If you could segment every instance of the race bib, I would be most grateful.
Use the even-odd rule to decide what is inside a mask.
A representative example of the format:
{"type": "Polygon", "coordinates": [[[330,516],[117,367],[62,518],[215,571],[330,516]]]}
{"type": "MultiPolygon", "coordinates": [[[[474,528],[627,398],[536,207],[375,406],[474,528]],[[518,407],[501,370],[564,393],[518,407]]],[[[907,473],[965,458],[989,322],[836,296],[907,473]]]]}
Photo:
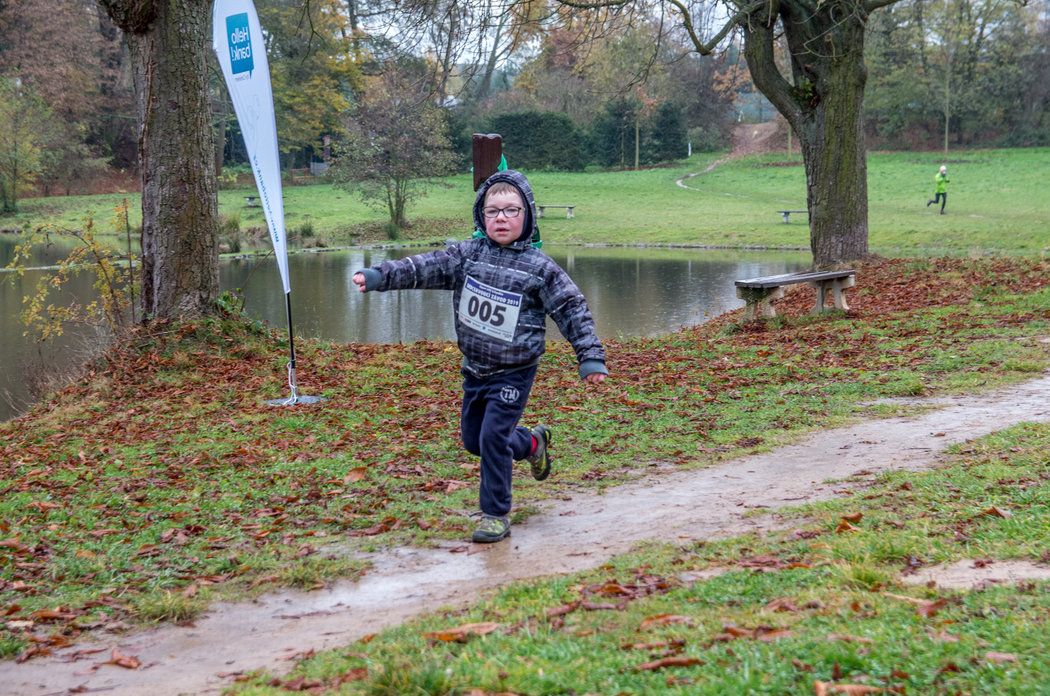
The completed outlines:
{"type": "Polygon", "coordinates": [[[460,322],[473,329],[501,341],[512,342],[517,324],[522,298],[521,294],[506,291],[484,284],[468,275],[461,294],[458,311],[460,322]]]}

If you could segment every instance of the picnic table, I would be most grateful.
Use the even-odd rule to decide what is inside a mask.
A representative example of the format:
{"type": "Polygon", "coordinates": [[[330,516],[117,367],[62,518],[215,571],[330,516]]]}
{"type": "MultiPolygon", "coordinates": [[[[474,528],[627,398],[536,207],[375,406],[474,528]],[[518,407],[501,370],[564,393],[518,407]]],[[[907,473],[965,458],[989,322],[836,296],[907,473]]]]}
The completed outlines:
{"type": "Polygon", "coordinates": [[[574,217],[574,205],[537,205],[538,215],[539,219],[544,217],[546,208],[559,209],[566,208],[566,218],[570,219],[574,217]]]}
{"type": "Polygon", "coordinates": [[[806,213],[808,217],[808,210],[779,210],[778,212],[782,215],[783,221],[785,224],[789,223],[790,214],[794,213],[799,214],[806,213]]]}

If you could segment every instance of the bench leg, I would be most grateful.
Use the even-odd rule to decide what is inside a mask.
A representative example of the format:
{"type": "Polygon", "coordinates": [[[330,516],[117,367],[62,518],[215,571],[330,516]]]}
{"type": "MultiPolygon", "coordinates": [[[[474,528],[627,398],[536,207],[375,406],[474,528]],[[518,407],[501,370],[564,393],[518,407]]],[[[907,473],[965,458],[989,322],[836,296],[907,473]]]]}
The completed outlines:
{"type": "Polygon", "coordinates": [[[785,212],[783,213],[782,214],[783,222],[786,224],[790,223],[789,222],[789,213],[785,212]]]}
{"type": "Polygon", "coordinates": [[[828,291],[831,291],[834,307],[842,311],[848,311],[849,309],[845,294],[846,289],[854,287],[855,277],[851,276],[841,279],[817,281],[808,284],[816,290],[816,300],[813,313],[817,314],[823,312],[825,308],[828,291]]]}
{"type": "Polygon", "coordinates": [[[567,213],[566,217],[571,220],[574,216],[574,212],[572,207],[568,207],[567,209],[567,213]]]}
{"type": "Polygon", "coordinates": [[[832,281],[832,289],[834,305],[838,310],[847,311],[850,309],[847,303],[845,292],[846,289],[854,287],[855,283],[855,276],[850,276],[846,278],[832,281]]]}
{"type": "Polygon", "coordinates": [[[539,218],[543,218],[544,216],[544,207],[542,206],[537,206],[538,219],[539,218]]]}
{"type": "Polygon", "coordinates": [[[744,300],[746,304],[744,315],[744,322],[756,321],[761,318],[772,318],[776,316],[775,310],[771,303],[772,301],[783,297],[784,291],[783,287],[765,289],[745,288],[737,288],[737,297],[744,300]]]}

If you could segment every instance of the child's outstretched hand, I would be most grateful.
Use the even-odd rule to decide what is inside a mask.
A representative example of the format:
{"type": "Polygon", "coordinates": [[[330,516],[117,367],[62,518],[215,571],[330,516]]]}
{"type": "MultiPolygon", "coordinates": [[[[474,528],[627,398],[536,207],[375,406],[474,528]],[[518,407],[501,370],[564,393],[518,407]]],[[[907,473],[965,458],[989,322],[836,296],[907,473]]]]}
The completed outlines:
{"type": "Polygon", "coordinates": [[[355,273],[352,277],[352,282],[357,285],[358,291],[362,293],[366,292],[366,281],[365,276],[361,273],[355,273]]]}
{"type": "Polygon", "coordinates": [[[592,373],[587,375],[584,379],[584,381],[590,384],[600,384],[606,379],[607,375],[603,373],[592,373]]]}

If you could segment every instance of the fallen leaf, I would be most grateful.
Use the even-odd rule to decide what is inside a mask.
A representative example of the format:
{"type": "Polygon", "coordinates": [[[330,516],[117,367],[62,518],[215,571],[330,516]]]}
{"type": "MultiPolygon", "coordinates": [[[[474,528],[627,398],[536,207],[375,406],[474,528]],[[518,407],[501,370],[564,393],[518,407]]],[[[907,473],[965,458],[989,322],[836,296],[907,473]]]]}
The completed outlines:
{"type": "Polygon", "coordinates": [[[621,645],[621,649],[626,650],[636,650],[653,651],[663,649],[668,649],[679,650],[685,646],[685,639],[676,639],[676,640],[645,643],[638,643],[621,645]]]}
{"type": "Polygon", "coordinates": [[[648,617],[641,622],[640,626],[640,630],[645,630],[654,626],[673,624],[683,624],[692,625],[692,619],[686,616],[671,614],[660,614],[648,617]]]}
{"type": "Polygon", "coordinates": [[[916,607],[916,610],[919,615],[926,618],[930,618],[936,615],[938,611],[949,603],[946,599],[941,598],[933,601],[926,601],[916,607]]]}
{"type": "Polygon", "coordinates": [[[684,667],[700,665],[704,664],[704,661],[694,657],[676,656],[671,656],[644,663],[634,668],[638,671],[653,671],[669,667],[684,667]]]}
{"type": "Polygon", "coordinates": [[[860,528],[855,526],[846,520],[842,519],[834,531],[839,534],[852,532],[856,532],[861,530],[860,528]]]}
{"type": "Polygon", "coordinates": [[[991,652],[985,652],[985,658],[992,662],[999,664],[1010,662],[1017,662],[1018,660],[1017,656],[1011,653],[991,652]]]}
{"type": "Polygon", "coordinates": [[[546,617],[551,618],[565,615],[572,612],[580,606],[580,601],[576,601],[557,607],[551,608],[546,610],[546,617]]]}
{"type": "Polygon", "coordinates": [[[779,598],[773,600],[766,604],[765,608],[775,612],[796,612],[800,610],[798,608],[790,598],[779,598]]]}
{"type": "Polygon", "coordinates": [[[787,629],[772,629],[764,630],[761,628],[756,629],[756,639],[763,642],[769,642],[792,636],[791,630],[787,629]]]}
{"type": "Polygon", "coordinates": [[[67,611],[63,611],[61,607],[57,607],[53,609],[42,609],[31,613],[30,618],[40,621],[55,621],[68,620],[76,618],[77,614],[67,611]]]}
{"type": "Polygon", "coordinates": [[[348,483],[361,481],[367,478],[368,469],[361,465],[360,467],[355,467],[349,470],[344,476],[342,480],[344,484],[348,483]]]}
{"type": "Polygon", "coordinates": [[[814,686],[815,696],[825,696],[828,694],[846,694],[852,696],[862,696],[866,694],[885,693],[886,689],[866,685],[848,684],[838,684],[827,682],[815,681],[814,686]]]}
{"type": "Polygon", "coordinates": [[[31,630],[35,625],[35,621],[29,620],[9,620],[5,625],[9,631],[15,632],[24,630],[27,631],[31,630]]]}
{"type": "Polygon", "coordinates": [[[1004,519],[1012,518],[1012,513],[1008,510],[1002,509],[995,506],[991,506],[981,512],[981,515],[997,517],[1004,519]]]}
{"type": "Polygon", "coordinates": [[[116,648],[112,648],[111,659],[96,666],[108,665],[109,664],[132,670],[137,669],[141,666],[141,662],[137,657],[127,655],[120,653],[116,648]]]}
{"type": "Polygon", "coordinates": [[[352,669],[341,675],[337,678],[339,683],[346,683],[366,679],[368,676],[368,669],[365,667],[361,667],[352,669]]]}
{"type": "Polygon", "coordinates": [[[455,628],[436,631],[423,634],[425,638],[446,642],[466,642],[472,636],[482,636],[497,630],[501,625],[494,622],[483,622],[481,623],[475,623],[465,624],[455,628]]]}
{"type": "Polygon", "coordinates": [[[860,521],[863,517],[863,513],[859,512],[849,514],[841,516],[841,519],[851,523],[856,523],[860,521]]]}

